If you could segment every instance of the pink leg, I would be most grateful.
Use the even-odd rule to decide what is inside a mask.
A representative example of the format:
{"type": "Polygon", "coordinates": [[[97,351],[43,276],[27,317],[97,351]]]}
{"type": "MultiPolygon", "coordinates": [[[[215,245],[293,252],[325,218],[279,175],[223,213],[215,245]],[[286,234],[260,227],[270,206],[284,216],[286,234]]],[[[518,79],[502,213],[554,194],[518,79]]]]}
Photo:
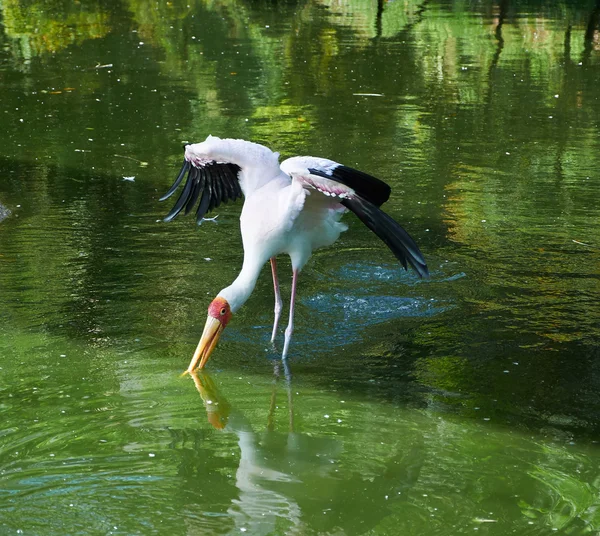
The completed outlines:
{"type": "Polygon", "coordinates": [[[285,339],[283,352],[282,359],[285,359],[287,356],[289,345],[293,331],[293,324],[295,304],[296,293],[298,273],[298,270],[294,269],[293,271],[292,290],[291,290],[290,307],[289,322],[285,332],[285,339]]]}
{"type": "Polygon", "coordinates": [[[275,257],[271,257],[270,261],[272,270],[273,282],[275,298],[274,317],[274,323],[272,332],[271,343],[275,340],[278,324],[280,319],[281,313],[283,306],[280,291],[277,273],[277,265],[275,257]]]}

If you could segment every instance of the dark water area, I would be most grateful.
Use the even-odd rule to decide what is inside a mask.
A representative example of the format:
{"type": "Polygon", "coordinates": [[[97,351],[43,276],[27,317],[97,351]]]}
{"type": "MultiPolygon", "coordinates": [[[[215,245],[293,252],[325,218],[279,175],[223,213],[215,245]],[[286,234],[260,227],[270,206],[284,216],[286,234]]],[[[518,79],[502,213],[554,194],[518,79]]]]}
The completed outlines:
{"type": "MultiPolygon", "coordinates": [[[[196,2],[5,0],[0,2],[0,383],[0,534],[455,534],[592,535],[600,532],[600,9],[596,2],[196,2]],[[294,338],[287,363],[280,362],[284,334],[270,345],[274,291],[267,266],[247,304],[235,314],[203,374],[181,378],[200,335],[210,300],[236,277],[242,262],[238,203],[221,206],[198,228],[191,217],[162,222],[171,205],[157,202],[179,171],[183,143],[202,141],[209,134],[257,141],[287,156],[308,154],[328,157],[378,176],[393,186],[385,209],[413,235],[428,261],[431,278],[425,281],[400,269],[391,252],[350,214],[344,217],[350,228],[333,247],[317,251],[300,276],[294,338]]],[[[290,298],[291,268],[282,256],[279,273],[285,303],[290,298]]]]}

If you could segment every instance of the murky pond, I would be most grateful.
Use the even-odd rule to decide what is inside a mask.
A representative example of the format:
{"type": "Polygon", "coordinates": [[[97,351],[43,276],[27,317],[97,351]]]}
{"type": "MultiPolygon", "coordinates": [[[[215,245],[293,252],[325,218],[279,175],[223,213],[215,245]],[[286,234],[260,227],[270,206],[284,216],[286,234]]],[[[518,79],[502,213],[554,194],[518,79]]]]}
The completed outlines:
{"type": "MultiPolygon", "coordinates": [[[[0,534],[495,534],[600,534],[600,11],[595,2],[322,1],[256,2],[7,0],[0,2],[0,320],[0,534]],[[350,230],[331,248],[318,251],[301,274],[294,340],[287,364],[279,360],[283,336],[270,345],[274,293],[267,266],[249,302],[235,315],[203,374],[181,378],[201,333],[209,300],[234,279],[242,264],[238,203],[219,207],[216,219],[197,228],[192,217],[162,222],[170,206],[158,202],[180,168],[183,142],[203,140],[208,134],[249,139],[268,145],[286,157],[298,154],[327,156],[385,179],[394,189],[385,209],[409,230],[428,260],[431,278],[426,282],[400,269],[392,254],[349,214],[350,230]]],[[[280,258],[280,279],[287,300],[292,279],[288,260],[280,258]]]]}

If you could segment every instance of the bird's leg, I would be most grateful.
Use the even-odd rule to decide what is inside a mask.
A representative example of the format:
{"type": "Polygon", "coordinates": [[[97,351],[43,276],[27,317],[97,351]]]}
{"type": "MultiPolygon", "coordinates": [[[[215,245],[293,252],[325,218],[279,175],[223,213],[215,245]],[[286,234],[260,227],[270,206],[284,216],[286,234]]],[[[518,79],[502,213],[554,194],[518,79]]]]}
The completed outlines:
{"type": "Polygon", "coordinates": [[[297,282],[298,275],[299,271],[294,268],[293,273],[292,286],[290,302],[290,307],[289,320],[288,325],[285,331],[285,336],[284,347],[282,355],[282,359],[285,359],[287,356],[289,345],[293,331],[293,325],[295,302],[297,282]]]}
{"type": "Polygon", "coordinates": [[[282,311],[283,305],[281,297],[277,273],[277,268],[276,257],[271,257],[270,261],[271,265],[275,298],[274,317],[274,321],[272,333],[271,341],[272,343],[275,339],[278,325],[282,311]]]}

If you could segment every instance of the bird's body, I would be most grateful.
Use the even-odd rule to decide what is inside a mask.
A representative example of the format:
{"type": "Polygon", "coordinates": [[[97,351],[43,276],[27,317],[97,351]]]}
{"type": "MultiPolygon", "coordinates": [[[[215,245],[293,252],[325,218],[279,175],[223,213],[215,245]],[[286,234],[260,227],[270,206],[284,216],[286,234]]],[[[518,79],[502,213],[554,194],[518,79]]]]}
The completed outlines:
{"type": "Polygon", "coordinates": [[[286,333],[283,357],[287,355],[293,327],[293,316],[297,277],[315,249],[333,244],[348,226],[339,220],[347,209],[352,211],[387,244],[406,269],[409,263],[420,276],[427,276],[427,266],[416,244],[401,226],[378,207],[389,198],[390,187],[374,177],[324,158],[306,157],[290,158],[279,164],[279,154],[261,145],[242,140],[224,139],[209,136],[204,142],[186,146],[184,164],[176,182],[162,199],[169,198],[188,172],[188,179],[181,195],[165,220],[169,221],[185,208],[187,214],[198,200],[197,219],[199,224],[207,211],[230,199],[235,199],[243,193],[245,199],[240,218],[244,257],[242,269],[232,284],[221,290],[211,305],[203,336],[187,371],[193,370],[200,359],[203,367],[219,336],[230,316],[242,306],[253,291],[260,272],[267,261],[271,261],[276,301],[273,334],[274,340],[282,307],[276,268],[276,257],[282,253],[290,256],[293,273],[290,319],[286,333]]]}

